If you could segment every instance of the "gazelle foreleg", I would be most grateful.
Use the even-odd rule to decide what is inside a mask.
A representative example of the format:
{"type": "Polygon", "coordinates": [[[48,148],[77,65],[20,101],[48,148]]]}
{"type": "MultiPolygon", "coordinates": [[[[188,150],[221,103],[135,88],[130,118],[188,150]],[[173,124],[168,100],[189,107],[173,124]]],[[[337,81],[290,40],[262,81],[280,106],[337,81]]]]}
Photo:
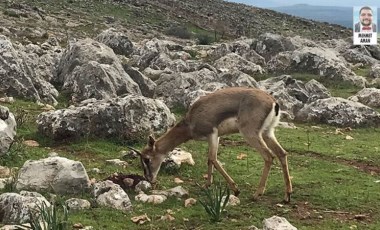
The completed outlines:
{"type": "Polygon", "coordinates": [[[265,141],[274,154],[279,158],[281,165],[282,168],[285,185],[285,194],[284,201],[286,202],[290,202],[290,198],[292,191],[292,186],[289,172],[287,158],[287,154],[286,152],[281,146],[278,142],[273,132],[273,130],[268,130],[270,131],[265,132],[263,136],[265,141]]]}
{"type": "Polygon", "coordinates": [[[211,177],[210,176],[212,173],[212,167],[214,166],[221,174],[225,179],[229,185],[230,189],[234,192],[235,196],[239,195],[240,192],[237,187],[236,184],[223,168],[217,159],[217,154],[218,146],[219,142],[218,131],[215,127],[212,132],[208,137],[209,152],[208,153],[208,180],[207,182],[212,181],[211,177]]]}
{"type": "MultiPolygon", "coordinates": [[[[214,139],[211,140],[210,138],[208,141],[209,145],[208,154],[208,160],[207,164],[208,164],[207,178],[206,185],[204,186],[209,187],[213,182],[213,175],[214,167],[212,159],[216,158],[214,156],[214,155],[217,156],[218,149],[219,143],[219,136],[214,144],[214,139]]],[[[215,137],[210,137],[213,138],[215,137]]]]}

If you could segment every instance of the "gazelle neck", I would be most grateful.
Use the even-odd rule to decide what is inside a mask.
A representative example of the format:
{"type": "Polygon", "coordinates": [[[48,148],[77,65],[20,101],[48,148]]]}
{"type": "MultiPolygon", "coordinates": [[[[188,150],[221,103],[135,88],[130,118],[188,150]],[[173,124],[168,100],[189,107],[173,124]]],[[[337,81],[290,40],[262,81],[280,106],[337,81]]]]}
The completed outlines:
{"type": "Polygon", "coordinates": [[[186,142],[191,139],[191,136],[189,128],[185,121],[182,121],[169,130],[155,142],[155,146],[158,152],[165,155],[179,145],[186,142]]]}

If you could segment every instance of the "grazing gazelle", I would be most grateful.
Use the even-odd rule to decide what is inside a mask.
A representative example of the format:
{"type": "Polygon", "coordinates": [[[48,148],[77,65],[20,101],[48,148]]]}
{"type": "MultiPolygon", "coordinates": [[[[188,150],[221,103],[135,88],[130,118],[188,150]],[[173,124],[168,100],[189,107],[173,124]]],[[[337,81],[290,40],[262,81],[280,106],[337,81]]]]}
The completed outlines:
{"type": "Polygon", "coordinates": [[[220,172],[236,195],[238,195],[239,191],[234,181],[223,168],[217,159],[217,154],[219,142],[219,136],[240,132],[247,142],[259,152],[264,160],[264,166],[258,189],[254,195],[255,199],[264,193],[267,180],[274,156],[278,157],[281,164],[285,183],[285,196],[284,201],[289,202],[292,191],[292,187],[288,169],[287,156],[286,152],[277,141],[274,134],[274,129],[278,122],[280,115],[279,106],[275,101],[273,97],[261,90],[252,88],[225,88],[202,97],[193,104],[183,119],[162,136],[156,140],[150,135],[147,146],[139,153],[141,157],[141,162],[144,169],[145,178],[150,182],[155,183],[160,166],[167,154],[177,146],[191,139],[198,140],[206,140],[209,146],[208,153],[208,175],[206,186],[209,186],[213,180],[212,175],[214,166],[220,172]]]}

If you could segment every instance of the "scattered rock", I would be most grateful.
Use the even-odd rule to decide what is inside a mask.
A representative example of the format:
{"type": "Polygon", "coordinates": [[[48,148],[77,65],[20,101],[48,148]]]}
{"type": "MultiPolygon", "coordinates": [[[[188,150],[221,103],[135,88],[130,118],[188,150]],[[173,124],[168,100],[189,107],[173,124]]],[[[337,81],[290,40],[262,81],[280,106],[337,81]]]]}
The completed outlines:
{"type": "Polygon", "coordinates": [[[50,207],[50,203],[41,194],[34,192],[21,191],[20,194],[14,193],[4,193],[0,195],[0,222],[6,224],[12,224],[16,223],[21,224],[28,222],[30,219],[30,212],[34,213],[38,213],[38,206],[42,206],[44,202],[47,207],[50,207]]]}
{"type": "Polygon", "coordinates": [[[88,201],[84,199],[72,198],[67,200],[66,199],[65,203],[70,210],[78,210],[89,209],[91,207],[91,203],[88,201]]]}
{"type": "Polygon", "coordinates": [[[76,139],[89,136],[93,137],[112,138],[131,141],[134,140],[140,140],[150,134],[160,133],[165,131],[175,122],[175,118],[168,108],[162,101],[134,95],[128,95],[121,98],[115,98],[107,100],[100,100],[90,99],[82,102],[78,106],[54,111],[44,112],[38,115],[37,120],[37,124],[39,133],[54,140],[76,139]]]}
{"type": "Polygon", "coordinates": [[[89,178],[83,164],[80,162],[61,157],[50,157],[39,160],[29,160],[24,163],[23,167],[19,170],[19,174],[17,179],[16,186],[17,190],[25,189],[37,191],[52,191],[59,194],[73,194],[85,192],[89,187],[89,178]]]}
{"type": "Polygon", "coordinates": [[[193,198],[189,198],[185,200],[184,205],[186,207],[190,207],[194,205],[195,203],[196,205],[197,200],[193,198]]]}
{"type": "Polygon", "coordinates": [[[332,98],[320,99],[305,106],[297,112],[295,119],[299,121],[305,121],[321,123],[338,126],[339,127],[369,127],[378,126],[380,123],[380,113],[371,108],[360,103],[345,99],[336,97],[330,97],[332,98]]]}
{"type": "MultiPolygon", "coordinates": [[[[240,199],[234,195],[230,195],[226,206],[236,206],[240,204],[240,199]]],[[[222,198],[221,205],[222,205],[227,197],[228,196],[223,196],[222,198]]]]}
{"type": "Polygon", "coordinates": [[[271,216],[273,217],[264,220],[263,223],[263,230],[297,230],[297,228],[290,224],[285,218],[276,216],[271,216]]]}
{"type": "Polygon", "coordinates": [[[154,194],[152,195],[148,195],[144,193],[140,193],[140,194],[135,196],[135,200],[138,201],[140,201],[144,203],[148,203],[159,204],[163,202],[167,199],[167,196],[163,195],[158,195],[154,194]]]}
{"type": "Polygon", "coordinates": [[[128,212],[132,210],[132,205],[130,200],[128,196],[125,192],[118,184],[114,184],[112,181],[108,180],[104,181],[102,181],[95,184],[94,187],[94,193],[96,200],[99,205],[109,207],[123,211],[128,212]]]}
{"type": "Polygon", "coordinates": [[[136,192],[147,191],[151,189],[152,187],[151,183],[150,183],[147,181],[143,180],[141,181],[135,186],[135,190],[136,192]]]}
{"type": "Polygon", "coordinates": [[[123,161],[119,159],[109,159],[111,160],[106,160],[106,163],[111,164],[118,166],[124,167],[124,168],[128,166],[128,163],[125,161],[123,161]]]}
{"type": "Polygon", "coordinates": [[[178,197],[187,197],[189,195],[188,191],[186,191],[182,186],[178,186],[164,191],[160,190],[151,190],[152,194],[161,195],[163,195],[169,197],[173,196],[178,197]]]}
{"type": "Polygon", "coordinates": [[[11,169],[5,166],[0,166],[0,178],[6,178],[11,176],[11,169]]]}
{"type": "Polygon", "coordinates": [[[7,103],[11,104],[15,102],[14,98],[12,97],[1,97],[0,100],[0,102],[7,103]]]}
{"type": "Polygon", "coordinates": [[[176,219],[172,216],[173,215],[167,214],[163,216],[162,215],[160,219],[164,221],[172,221],[176,219]]]}
{"type": "Polygon", "coordinates": [[[134,190],[137,184],[141,183],[139,182],[145,181],[145,178],[139,175],[133,174],[125,175],[127,174],[119,173],[115,173],[110,176],[104,179],[105,180],[109,180],[116,184],[120,185],[124,190],[134,190]]]}
{"type": "Polygon", "coordinates": [[[29,147],[39,147],[40,146],[38,142],[34,140],[27,140],[23,141],[23,144],[29,147]]]}
{"type": "Polygon", "coordinates": [[[139,225],[146,223],[144,222],[149,222],[152,220],[146,215],[148,214],[143,214],[145,215],[136,216],[131,218],[131,221],[136,224],[140,224],[139,225]]]}
{"type": "Polygon", "coordinates": [[[164,162],[173,161],[176,165],[180,166],[182,163],[186,163],[190,165],[194,165],[195,163],[192,157],[192,154],[179,148],[175,148],[174,150],[170,152],[164,162]]]}
{"type": "Polygon", "coordinates": [[[184,183],[184,181],[179,178],[175,177],[177,178],[174,178],[174,183],[179,184],[184,183]]]}
{"type": "Polygon", "coordinates": [[[16,134],[16,128],[17,126],[16,121],[14,115],[10,112],[8,108],[0,105],[0,156],[1,156],[6,153],[7,153],[13,142],[16,134]]]}

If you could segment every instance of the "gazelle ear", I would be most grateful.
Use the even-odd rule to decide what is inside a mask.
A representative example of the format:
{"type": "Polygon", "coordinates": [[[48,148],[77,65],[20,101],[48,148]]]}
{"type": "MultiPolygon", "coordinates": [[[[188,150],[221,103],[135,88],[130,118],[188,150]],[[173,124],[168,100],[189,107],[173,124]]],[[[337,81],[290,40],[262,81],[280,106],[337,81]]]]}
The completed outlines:
{"type": "Polygon", "coordinates": [[[151,135],[149,135],[148,141],[148,145],[153,148],[155,141],[154,137],[151,135]]]}

